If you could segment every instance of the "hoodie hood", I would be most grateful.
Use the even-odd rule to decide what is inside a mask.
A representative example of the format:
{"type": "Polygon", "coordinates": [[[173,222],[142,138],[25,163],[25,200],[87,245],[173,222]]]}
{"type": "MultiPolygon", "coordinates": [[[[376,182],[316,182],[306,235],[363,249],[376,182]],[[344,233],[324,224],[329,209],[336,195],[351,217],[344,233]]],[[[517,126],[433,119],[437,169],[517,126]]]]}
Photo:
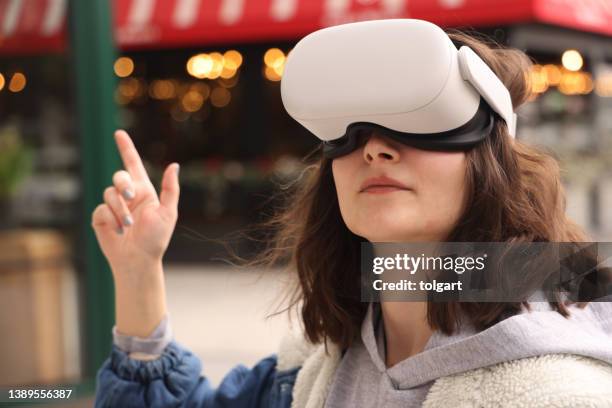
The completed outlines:
{"type": "Polygon", "coordinates": [[[612,302],[591,302],[582,309],[574,305],[568,307],[570,315],[567,319],[551,308],[547,302],[530,302],[531,311],[524,310],[519,314],[508,318],[483,331],[478,332],[470,325],[463,322],[458,332],[450,336],[436,331],[430,338],[423,352],[408,358],[389,368],[385,368],[384,357],[383,323],[379,303],[370,303],[362,328],[362,340],[375,366],[382,372],[386,372],[399,390],[417,387],[441,377],[455,374],[512,360],[547,354],[568,353],[592,358],[612,364],[612,302]]]}

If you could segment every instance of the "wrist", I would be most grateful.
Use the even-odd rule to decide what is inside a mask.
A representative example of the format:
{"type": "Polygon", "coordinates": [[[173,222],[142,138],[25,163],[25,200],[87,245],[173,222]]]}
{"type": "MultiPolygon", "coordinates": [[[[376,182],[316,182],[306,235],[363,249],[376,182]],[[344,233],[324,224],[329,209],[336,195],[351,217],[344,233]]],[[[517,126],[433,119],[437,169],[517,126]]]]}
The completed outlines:
{"type": "Polygon", "coordinates": [[[163,275],[163,263],[161,259],[138,258],[121,264],[110,264],[110,266],[116,286],[135,286],[142,287],[142,285],[148,286],[153,283],[156,283],[155,278],[163,275]]]}
{"type": "Polygon", "coordinates": [[[116,326],[118,331],[129,336],[147,337],[157,326],[167,311],[164,275],[161,261],[152,263],[143,263],[127,265],[122,269],[114,269],[115,281],[116,326]]]}

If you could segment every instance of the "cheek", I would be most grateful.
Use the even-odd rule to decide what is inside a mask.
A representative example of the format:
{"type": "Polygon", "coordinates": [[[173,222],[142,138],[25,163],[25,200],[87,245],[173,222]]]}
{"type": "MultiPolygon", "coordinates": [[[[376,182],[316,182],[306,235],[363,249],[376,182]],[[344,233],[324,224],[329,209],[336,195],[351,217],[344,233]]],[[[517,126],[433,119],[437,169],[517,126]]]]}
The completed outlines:
{"type": "Polygon", "coordinates": [[[338,200],[341,207],[346,198],[345,198],[347,186],[349,182],[350,172],[349,163],[341,158],[337,158],[332,161],[332,171],[334,183],[337,192],[338,200]]]}
{"type": "Polygon", "coordinates": [[[344,167],[340,161],[338,160],[340,159],[334,159],[332,162],[332,173],[335,186],[337,191],[339,192],[339,188],[344,184],[343,181],[344,175],[346,172],[344,171],[344,167]]]}
{"type": "Polygon", "coordinates": [[[335,186],[338,193],[339,197],[348,194],[352,187],[351,183],[354,179],[354,176],[358,170],[358,164],[351,155],[346,155],[332,160],[332,173],[335,186]]]}
{"type": "Polygon", "coordinates": [[[344,221],[349,226],[353,224],[358,216],[359,209],[356,203],[355,176],[359,171],[359,161],[354,159],[353,155],[349,154],[332,160],[332,171],[334,183],[336,189],[339,208],[344,221]]]}
{"type": "Polygon", "coordinates": [[[464,152],[429,152],[419,161],[421,178],[421,191],[428,204],[453,215],[457,215],[461,210],[465,192],[466,157],[464,152]]]}

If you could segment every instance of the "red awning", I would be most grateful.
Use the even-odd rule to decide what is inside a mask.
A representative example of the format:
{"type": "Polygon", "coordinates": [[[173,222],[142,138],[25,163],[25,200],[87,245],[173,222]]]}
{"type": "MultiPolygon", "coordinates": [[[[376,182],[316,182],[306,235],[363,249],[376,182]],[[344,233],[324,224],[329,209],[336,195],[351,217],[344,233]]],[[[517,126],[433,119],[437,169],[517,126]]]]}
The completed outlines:
{"type": "MultiPolygon", "coordinates": [[[[549,23],[612,36],[612,0],[341,0],[113,0],[113,15],[116,39],[120,49],[127,50],[150,48],[169,48],[224,43],[295,39],[319,28],[354,21],[384,18],[417,18],[429,20],[443,26],[488,26],[533,21],[549,23]]],[[[67,0],[0,0],[0,54],[33,53],[62,50],[65,45],[67,0]]]]}
{"type": "Polygon", "coordinates": [[[0,54],[16,54],[50,52],[60,51],[64,48],[65,40],[67,0],[0,0],[0,54]]]}

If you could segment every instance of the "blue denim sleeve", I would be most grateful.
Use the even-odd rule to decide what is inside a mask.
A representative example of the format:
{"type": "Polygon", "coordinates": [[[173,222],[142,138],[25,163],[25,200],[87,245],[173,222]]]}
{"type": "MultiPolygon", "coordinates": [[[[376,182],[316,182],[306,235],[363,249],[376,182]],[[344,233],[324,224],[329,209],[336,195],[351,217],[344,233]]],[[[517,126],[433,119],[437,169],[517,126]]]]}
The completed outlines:
{"type": "Polygon", "coordinates": [[[234,367],[223,379],[217,388],[212,387],[208,379],[201,375],[202,366],[199,358],[186,348],[173,340],[163,351],[160,357],[154,360],[137,360],[129,358],[128,354],[113,344],[111,354],[98,371],[97,376],[95,402],[95,408],[118,407],[126,408],[137,407],[191,407],[214,408],[228,407],[237,408],[268,406],[276,368],[277,356],[273,354],[261,360],[250,369],[241,364],[234,367]]]}

